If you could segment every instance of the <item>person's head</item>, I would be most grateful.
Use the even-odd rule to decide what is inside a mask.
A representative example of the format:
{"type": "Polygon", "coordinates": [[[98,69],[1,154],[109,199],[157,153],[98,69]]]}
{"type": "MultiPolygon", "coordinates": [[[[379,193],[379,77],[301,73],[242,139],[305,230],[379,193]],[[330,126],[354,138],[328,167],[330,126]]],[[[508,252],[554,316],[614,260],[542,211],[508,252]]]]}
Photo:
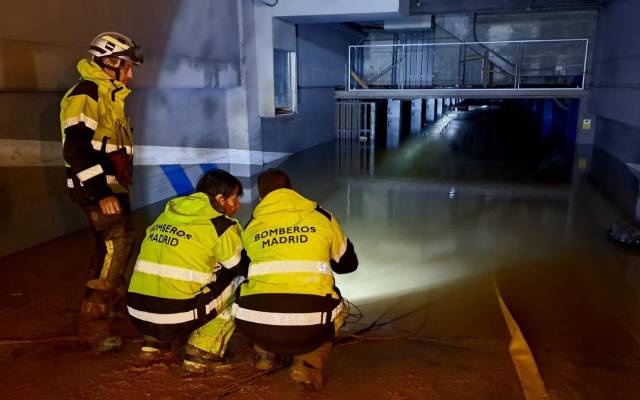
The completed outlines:
{"type": "Polygon", "coordinates": [[[141,48],[135,44],[135,42],[125,35],[115,32],[105,32],[96,36],[92,41],[88,52],[93,56],[93,59],[111,78],[119,81],[126,85],[133,77],[133,65],[139,65],[144,62],[141,48]]]}
{"type": "Polygon", "coordinates": [[[292,188],[289,177],[284,171],[277,169],[271,168],[261,173],[258,178],[258,188],[259,194],[261,199],[263,199],[270,193],[275,190],[284,188],[288,189],[292,188]]]}
{"type": "Polygon", "coordinates": [[[229,216],[233,216],[240,208],[239,197],[243,192],[242,183],[235,177],[224,170],[216,169],[207,172],[200,178],[196,186],[196,192],[201,192],[207,194],[214,209],[229,216]]]}

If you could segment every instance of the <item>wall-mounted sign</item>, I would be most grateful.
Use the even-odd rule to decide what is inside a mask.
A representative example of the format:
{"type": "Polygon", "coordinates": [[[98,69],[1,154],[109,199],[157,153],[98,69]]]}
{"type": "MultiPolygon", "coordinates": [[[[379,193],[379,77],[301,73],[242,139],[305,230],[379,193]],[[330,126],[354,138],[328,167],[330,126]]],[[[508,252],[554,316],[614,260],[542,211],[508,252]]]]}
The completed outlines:
{"type": "Polygon", "coordinates": [[[590,130],[592,126],[592,120],[590,119],[583,119],[582,124],[582,129],[585,130],[590,130]]]}
{"type": "Polygon", "coordinates": [[[578,163],[578,167],[580,170],[584,170],[586,169],[588,164],[587,163],[587,159],[583,158],[580,158],[578,163]]]}

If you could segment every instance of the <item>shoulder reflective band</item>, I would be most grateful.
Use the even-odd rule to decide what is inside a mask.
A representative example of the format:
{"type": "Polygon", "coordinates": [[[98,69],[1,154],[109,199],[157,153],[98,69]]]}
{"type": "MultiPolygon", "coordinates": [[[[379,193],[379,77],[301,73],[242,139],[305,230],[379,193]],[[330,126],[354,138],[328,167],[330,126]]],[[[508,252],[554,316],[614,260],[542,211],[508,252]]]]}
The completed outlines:
{"type": "Polygon", "coordinates": [[[190,270],[190,269],[160,264],[142,260],[138,260],[134,268],[134,271],[156,276],[177,280],[198,283],[204,285],[214,281],[214,274],[190,270]]]}
{"type": "Polygon", "coordinates": [[[103,173],[103,169],[102,169],[101,165],[97,164],[89,168],[79,172],[76,174],[80,181],[84,182],[90,179],[103,173]]]}
{"type": "Polygon", "coordinates": [[[82,122],[86,125],[85,126],[95,131],[97,127],[97,122],[91,118],[82,113],[77,117],[73,117],[66,119],[63,123],[64,130],[65,129],[75,125],[81,122],[82,122]]]}
{"type": "MultiPolygon", "coordinates": [[[[160,313],[154,313],[137,310],[127,305],[127,310],[132,317],[148,322],[158,324],[177,324],[192,321],[198,319],[198,313],[197,309],[190,310],[185,312],[164,314],[160,313]]],[[[221,312],[229,307],[234,298],[235,291],[240,284],[244,281],[244,277],[236,277],[219,296],[214,299],[205,306],[205,312],[207,315],[214,311],[221,312]]],[[[224,314],[223,319],[228,318],[229,314],[224,314]]]]}
{"type": "Polygon", "coordinates": [[[239,246],[235,251],[233,256],[227,260],[221,261],[220,260],[220,264],[224,267],[228,269],[233,267],[237,265],[240,262],[241,258],[242,246],[239,246]]]}
{"type": "MultiPolygon", "coordinates": [[[[265,325],[280,326],[305,326],[320,325],[326,322],[327,313],[323,312],[301,313],[279,313],[258,311],[246,309],[234,304],[234,313],[237,319],[244,321],[265,325]]],[[[342,309],[342,301],[331,313],[331,317],[330,321],[333,322],[336,317],[342,309]]]]}
{"type": "MultiPolygon", "coordinates": [[[[106,146],[105,151],[108,153],[116,151],[120,149],[121,148],[125,148],[127,153],[127,154],[131,155],[133,153],[132,146],[127,145],[123,145],[117,146],[119,145],[111,144],[107,143],[106,146]]],[[[92,140],[92,146],[96,151],[100,151],[102,148],[102,140],[92,140]]]]}
{"type": "Polygon", "coordinates": [[[334,274],[331,268],[327,263],[316,261],[299,260],[301,261],[276,261],[254,264],[250,264],[248,277],[263,275],[283,273],[316,273],[330,275],[334,274]]]}

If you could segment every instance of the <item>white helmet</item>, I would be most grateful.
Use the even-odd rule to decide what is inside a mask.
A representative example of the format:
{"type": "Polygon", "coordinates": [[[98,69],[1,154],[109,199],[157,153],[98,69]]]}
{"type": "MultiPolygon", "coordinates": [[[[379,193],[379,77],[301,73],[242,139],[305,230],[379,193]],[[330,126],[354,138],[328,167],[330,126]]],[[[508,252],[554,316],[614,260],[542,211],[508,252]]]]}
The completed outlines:
{"type": "Polygon", "coordinates": [[[107,57],[112,57],[131,62],[136,65],[142,64],[144,62],[141,48],[135,44],[135,42],[125,35],[115,32],[103,32],[95,37],[91,42],[89,53],[98,58],[107,57]]]}

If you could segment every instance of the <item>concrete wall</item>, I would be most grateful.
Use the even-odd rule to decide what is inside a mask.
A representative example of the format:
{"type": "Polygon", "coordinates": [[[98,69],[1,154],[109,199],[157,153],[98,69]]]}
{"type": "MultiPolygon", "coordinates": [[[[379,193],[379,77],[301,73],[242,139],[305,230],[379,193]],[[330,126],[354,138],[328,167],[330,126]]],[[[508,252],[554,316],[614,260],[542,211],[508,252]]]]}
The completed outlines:
{"type": "Polygon", "coordinates": [[[80,58],[87,56],[86,49],[91,39],[99,32],[113,30],[128,34],[142,46],[145,54],[145,64],[134,70],[133,91],[127,106],[135,132],[136,143],[141,145],[139,154],[145,165],[135,166],[134,205],[141,206],[176,194],[161,164],[196,164],[195,168],[186,168],[185,176],[193,180],[203,169],[196,163],[230,165],[229,150],[232,135],[229,126],[229,101],[227,93],[241,84],[240,57],[241,50],[238,26],[238,3],[224,0],[189,1],[141,0],[134,2],[118,0],[92,2],[90,6],[84,1],[25,0],[4,5],[0,20],[0,172],[0,207],[3,224],[0,233],[0,256],[69,232],[85,225],[85,219],[66,195],[64,171],[60,153],[59,102],[64,92],[79,78],[74,66],[80,58]],[[183,149],[211,149],[195,161],[189,161],[194,152],[183,149]]]}
{"type": "Polygon", "coordinates": [[[608,196],[630,216],[635,214],[638,195],[638,183],[627,164],[640,164],[640,114],[638,110],[640,97],[640,42],[632,39],[640,36],[640,26],[637,21],[638,2],[631,0],[617,0],[608,5],[603,14],[600,24],[596,58],[594,64],[594,80],[591,91],[590,102],[590,111],[596,115],[595,124],[595,143],[591,168],[591,174],[608,196]]]}
{"type": "Polygon", "coordinates": [[[255,14],[256,60],[257,91],[260,117],[275,118],[274,71],[273,53],[274,45],[274,21],[279,20],[300,24],[305,23],[320,23],[362,21],[371,21],[408,15],[409,5],[409,0],[325,0],[321,1],[309,0],[280,0],[276,6],[272,8],[256,1],[255,14]]]}
{"type": "Polygon", "coordinates": [[[334,87],[344,84],[344,77],[348,46],[358,41],[361,36],[340,24],[299,24],[297,41],[298,73],[298,114],[262,119],[262,143],[264,151],[275,152],[297,152],[327,141],[334,139],[335,112],[334,87]]]}

